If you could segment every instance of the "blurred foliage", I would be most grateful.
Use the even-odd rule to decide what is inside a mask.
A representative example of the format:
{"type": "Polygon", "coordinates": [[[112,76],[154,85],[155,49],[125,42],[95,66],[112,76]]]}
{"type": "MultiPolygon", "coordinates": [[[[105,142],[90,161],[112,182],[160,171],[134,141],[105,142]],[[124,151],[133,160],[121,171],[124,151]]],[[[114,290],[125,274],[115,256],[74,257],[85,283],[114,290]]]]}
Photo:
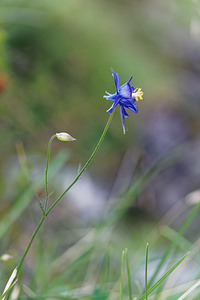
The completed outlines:
{"type": "MultiPolygon", "coordinates": [[[[20,140],[24,145],[27,153],[45,153],[48,140],[54,132],[67,131],[79,141],[73,147],[72,162],[78,163],[86,161],[101,133],[108,117],[109,104],[102,97],[106,89],[111,92],[115,90],[110,67],[119,73],[121,84],[133,75],[133,86],[142,88],[144,92],[144,101],[138,103],[139,113],[131,115],[126,121],[127,134],[123,136],[121,127],[118,108],[116,111],[114,120],[100,152],[95,159],[95,164],[91,169],[111,181],[118,168],[128,148],[136,158],[159,155],[161,153],[150,153],[170,129],[164,149],[172,146],[174,142],[197,133],[199,122],[198,114],[199,106],[198,97],[200,93],[198,82],[200,75],[198,69],[200,58],[198,54],[199,45],[198,36],[200,30],[198,8],[198,3],[184,0],[180,6],[178,1],[172,0],[165,2],[156,0],[148,1],[72,1],[43,1],[1,0],[0,5],[0,45],[1,57],[0,66],[2,71],[0,75],[0,115],[1,133],[0,163],[7,157],[16,152],[16,145],[20,140]],[[162,113],[161,121],[157,121],[162,113]],[[190,90],[187,82],[192,86],[190,90]],[[178,125],[176,119],[180,120],[178,125]]],[[[56,151],[64,145],[58,144],[51,150],[56,151]]]]}
{"type": "MultiPolygon", "coordinates": [[[[170,148],[180,146],[178,159],[161,172],[160,176],[141,188],[130,200],[136,201],[135,206],[129,212],[117,227],[108,243],[108,248],[104,252],[104,236],[99,240],[91,240],[77,253],[66,252],[81,238],[90,230],[86,225],[74,228],[74,216],[67,206],[69,213],[65,212],[65,207],[57,210],[47,224],[54,229],[46,234],[45,227],[27,260],[27,287],[24,283],[24,292],[28,299],[34,296],[28,285],[40,295],[53,294],[59,295],[61,299],[70,299],[82,294],[82,289],[76,290],[77,285],[92,283],[91,299],[106,299],[105,291],[115,289],[107,285],[118,280],[121,250],[126,246],[130,249],[129,253],[133,253],[134,276],[134,287],[137,292],[137,279],[142,277],[143,251],[154,222],[150,216],[140,212],[140,208],[151,211],[151,215],[163,214],[182,200],[190,192],[199,188],[200,163],[199,159],[200,149],[199,120],[200,78],[200,5],[198,1],[178,0],[163,1],[157,0],[110,0],[61,0],[57,1],[49,0],[32,1],[22,0],[0,0],[0,7],[0,157],[0,175],[1,209],[0,232],[2,236],[1,253],[10,251],[15,258],[9,264],[1,266],[0,280],[2,287],[11,270],[29,238],[38,218],[39,212],[33,199],[34,181],[38,184],[37,191],[40,197],[44,196],[40,176],[43,171],[48,140],[56,132],[65,131],[76,138],[78,142],[68,146],[71,151],[71,162],[76,164],[85,162],[101,134],[108,117],[107,111],[109,104],[102,97],[106,89],[112,93],[115,89],[110,67],[119,73],[121,83],[125,82],[133,75],[133,86],[143,88],[145,100],[138,103],[139,113],[131,115],[126,121],[127,135],[122,134],[118,108],[102,147],[90,170],[106,188],[116,184],[118,193],[121,187],[127,189],[123,181],[129,175],[128,184],[130,188],[137,176],[170,148]],[[47,268],[50,268],[49,275],[45,276],[47,268]],[[66,284],[70,285],[67,296],[66,284]],[[103,283],[99,288],[98,281],[103,283]],[[120,176],[120,184],[116,180],[120,176]]],[[[168,243],[173,234],[167,231],[159,233],[155,230],[153,234],[155,244],[152,265],[168,243]]],[[[52,156],[57,158],[57,168],[67,160],[61,154],[55,155],[65,146],[57,141],[52,148],[52,156]]],[[[196,248],[183,239],[179,246],[181,251],[196,248]]],[[[176,209],[173,215],[174,227],[180,228],[181,219],[175,217],[176,209]]],[[[190,239],[195,239],[195,234],[198,230],[193,224],[193,234],[188,234],[190,239]]],[[[58,185],[57,181],[61,181],[59,176],[52,184],[52,191],[58,185]]],[[[195,268],[194,276],[195,280],[199,272],[195,268]]],[[[188,211],[187,204],[185,208],[187,215],[188,211]]],[[[170,221],[163,224],[168,226],[170,221]]]]}
{"type": "MultiPolygon", "coordinates": [[[[166,19],[170,12],[172,3],[160,5],[152,0],[151,5],[144,1],[109,2],[101,1],[36,1],[32,2],[22,1],[0,1],[0,11],[1,29],[5,37],[1,47],[6,51],[7,57],[6,63],[9,82],[1,96],[1,120],[2,126],[1,139],[3,143],[0,151],[3,155],[13,148],[16,141],[21,140],[32,149],[40,142],[45,146],[49,136],[56,131],[68,131],[77,137],[79,141],[78,155],[85,158],[98,137],[105,123],[107,116],[105,112],[109,105],[102,98],[105,90],[114,91],[113,81],[110,70],[111,65],[120,75],[120,79],[123,84],[133,73],[135,86],[142,86],[145,94],[146,103],[139,103],[139,111],[150,108],[151,97],[163,96],[173,82],[173,64],[169,64],[169,60],[158,43],[167,33],[163,24],[163,28],[158,27],[159,12],[154,19],[153,12],[153,7],[165,11],[166,19]]],[[[115,143],[123,151],[127,145],[131,143],[132,139],[122,136],[119,119],[112,125],[110,138],[112,142],[108,144],[109,150],[117,154],[115,143]]],[[[135,133],[131,125],[135,123],[139,116],[134,116],[127,121],[127,126],[134,138],[135,133]]],[[[177,18],[174,18],[173,22],[177,22],[177,18]]]]}

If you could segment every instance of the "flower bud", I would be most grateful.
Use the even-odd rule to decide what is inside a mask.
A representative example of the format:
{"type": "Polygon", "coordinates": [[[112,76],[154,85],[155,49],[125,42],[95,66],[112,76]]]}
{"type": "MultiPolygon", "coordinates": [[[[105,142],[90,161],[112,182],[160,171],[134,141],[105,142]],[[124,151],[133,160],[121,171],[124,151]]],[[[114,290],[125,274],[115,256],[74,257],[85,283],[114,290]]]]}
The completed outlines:
{"type": "Polygon", "coordinates": [[[59,133],[56,133],[56,137],[61,141],[68,142],[76,140],[76,139],[72,137],[72,136],[67,133],[63,132],[59,133]]]}
{"type": "Polygon", "coordinates": [[[7,261],[13,258],[11,255],[7,254],[3,254],[0,258],[1,260],[6,262],[7,261]]]}

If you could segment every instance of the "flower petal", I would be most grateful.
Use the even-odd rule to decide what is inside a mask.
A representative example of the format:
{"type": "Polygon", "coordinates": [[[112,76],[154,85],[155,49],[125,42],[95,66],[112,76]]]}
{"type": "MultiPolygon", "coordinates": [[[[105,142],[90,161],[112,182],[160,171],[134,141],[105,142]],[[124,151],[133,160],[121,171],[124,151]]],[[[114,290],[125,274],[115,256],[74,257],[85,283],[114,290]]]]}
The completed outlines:
{"type": "MultiPolygon", "coordinates": [[[[105,92],[108,96],[112,95],[112,94],[106,91],[105,92]]],[[[104,97],[105,97],[105,96],[104,95],[104,97]]]]}
{"type": "Polygon", "coordinates": [[[130,99],[132,95],[132,91],[131,87],[129,83],[129,81],[127,82],[119,88],[118,94],[122,97],[128,99],[130,99]]]}
{"type": "Polygon", "coordinates": [[[113,112],[114,108],[114,102],[111,107],[106,111],[111,114],[113,112]]]}
{"type": "Polygon", "coordinates": [[[110,70],[112,70],[112,74],[114,78],[116,88],[117,92],[119,88],[119,77],[118,73],[114,73],[116,72],[112,69],[110,70]]]}
{"type": "Polygon", "coordinates": [[[103,98],[105,98],[106,100],[112,100],[112,101],[115,101],[115,98],[117,97],[117,93],[114,94],[111,94],[106,91],[105,92],[107,95],[104,95],[103,98]],[[108,95],[108,96],[107,96],[108,95]]]}
{"type": "Polygon", "coordinates": [[[111,107],[109,107],[111,108],[107,110],[107,112],[112,113],[112,112],[116,107],[119,103],[120,99],[120,96],[117,96],[115,99],[115,101],[111,107]]]}
{"type": "Polygon", "coordinates": [[[117,105],[118,105],[120,101],[120,96],[118,94],[115,99],[115,101],[113,105],[113,106],[115,109],[117,105]]]}
{"type": "Polygon", "coordinates": [[[124,114],[124,110],[125,110],[123,106],[121,104],[120,106],[120,111],[121,121],[123,129],[123,133],[125,134],[125,125],[124,114]]]}
{"type": "Polygon", "coordinates": [[[133,93],[135,90],[135,89],[132,85],[131,88],[133,93]]]}
{"type": "Polygon", "coordinates": [[[134,99],[134,102],[126,99],[122,99],[124,100],[120,101],[120,104],[124,106],[132,111],[136,113],[138,112],[138,109],[135,103],[134,104],[135,101],[134,99]]]}
{"type": "Polygon", "coordinates": [[[133,76],[132,75],[128,81],[129,84],[131,80],[132,80],[133,76]]]}
{"type": "Polygon", "coordinates": [[[129,117],[129,115],[124,107],[125,106],[120,105],[120,106],[122,109],[123,113],[125,117],[129,117]]]}

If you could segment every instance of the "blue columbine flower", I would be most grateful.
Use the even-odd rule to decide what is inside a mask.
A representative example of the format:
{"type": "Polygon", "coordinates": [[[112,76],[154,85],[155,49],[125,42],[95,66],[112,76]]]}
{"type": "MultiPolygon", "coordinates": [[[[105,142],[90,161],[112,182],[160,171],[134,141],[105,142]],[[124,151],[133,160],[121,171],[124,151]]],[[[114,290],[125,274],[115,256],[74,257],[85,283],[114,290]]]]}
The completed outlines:
{"type": "Polygon", "coordinates": [[[119,75],[112,70],[112,74],[114,78],[116,88],[116,92],[113,94],[111,94],[106,91],[104,92],[108,95],[103,96],[106,100],[110,100],[114,102],[112,106],[106,111],[112,114],[113,110],[117,107],[118,103],[120,107],[120,112],[122,125],[124,134],[125,134],[125,122],[124,118],[129,116],[125,108],[127,108],[136,113],[138,112],[138,109],[134,101],[138,101],[143,99],[143,93],[141,89],[142,88],[139,88],[135,89],[134,87],[130,85],[130,81],[132,80],[132,75],[131,77],[126,83],[121,86],[120,87],[119,80],[119,75]]]}

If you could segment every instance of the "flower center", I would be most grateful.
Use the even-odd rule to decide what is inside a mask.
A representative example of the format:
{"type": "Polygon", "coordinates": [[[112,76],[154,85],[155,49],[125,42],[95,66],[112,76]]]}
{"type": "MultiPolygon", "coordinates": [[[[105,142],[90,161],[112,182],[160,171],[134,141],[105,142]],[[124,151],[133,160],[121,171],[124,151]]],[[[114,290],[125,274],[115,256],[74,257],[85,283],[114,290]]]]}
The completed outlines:
{"type": "Polygon", "coordinates": [[[132,98],[135,98],[137,102],[138,101],[143,99],[143,93],[141,89],[142,88],[136,88],[132,94],[132,98]]]}

